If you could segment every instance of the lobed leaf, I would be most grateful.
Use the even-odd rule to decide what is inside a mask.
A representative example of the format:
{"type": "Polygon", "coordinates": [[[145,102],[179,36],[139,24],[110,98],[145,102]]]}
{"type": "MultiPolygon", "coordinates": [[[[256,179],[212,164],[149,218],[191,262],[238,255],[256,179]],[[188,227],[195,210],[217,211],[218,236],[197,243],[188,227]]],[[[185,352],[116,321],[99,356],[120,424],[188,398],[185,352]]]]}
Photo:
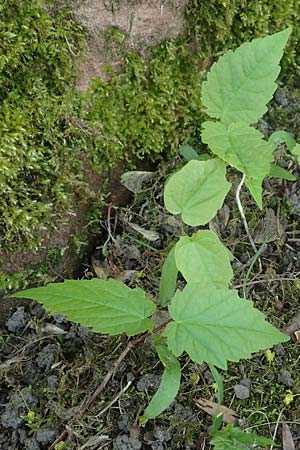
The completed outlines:
{"type": "Polygon", "coordinates": [[[11,295],[10,297],[19,298],[28,298],[36,300],[40,303],[48,310],[57,312],[66,316],[68,320],[74,321],[91,328],[95,332],[108,333],[106,334],[115,335],[123,332],[130,336],[138,334],[153,328],[154,322],[147,317],[152,315],[156,308],[153,302],[145,298],[145,293],[139,288],[131,289],[121,282],[111,279],[107,281],[96,279],[90,280],[68,280],[63,283],[53,283],[46,286],[22,291],[11,295]]]}
{"type": "Polygon", "coordinates": [[[222,160],[216,158],[205,161],[192,160],[170,178],[165,186],[164,199],[166,208],[173,214],[181,214],[183,222],[191,226],[195,226],[207,224],[215,215],[222,206],[225,197],[230,189],[231,185],[225,178],[226,165],[222,160]]]}
{"type": "Polygon", "coordinates": [[[263,314],[254,308],[252,302],[243,300],[239,298],[236,291],[209,287],[203,288],[200,283],[190,283],[181,291],[177,291],[169,307],[169,312],[174,322],[169,323],[164,332],[168,342],[168,347],[175,356],[180,356],[185,350],[193,361],[200,364],[204,362],[222,369],[227,369],[227,361],[238,361],[242,358],[248,358],[252,353],[272,346],[281,342],[286,341],[290,338],[265,321],[263,314]]]}
{"type": "Polygon", "coordinates": [[[267,110],[266,104],[270,101],[277,87],[276,80],[280,72],[279,63],[282,57],[284,48],[291,33],[291,27],[281,32],[245,43],[234,51],[229,50],[213,65],[207,77],[207,81],[202,84],[202,94],[201,99],[207,113],[210,117],[220,119],[223,123],[242,122],[249,125],[255,123],[267,110]]]}
{"type": "Polygon", "coordinates": [[[170,351],[167,347],[163,346],[156,346],[156,349],[161,360],[165,367],[162,377],[160,385],[157,391],[151,400],[147,408],[145,409],[143,417],[146,419],[150,419],[156,417],[162,413],[166,409],[167,409],[174,400],[178,392],[180,387],[181,373],[180,365],[178,360],[170,351]]]}
{"type": "Polygon", "coordinates": [[[167,257],[164,263],[160,280],[160,288],[159,295],[161,306],[165,306],[169,303],[175,292],[178,274],[178,270],[175,261],[175,245],[169,252],[167,257]]]}
{"type": "Polygon", "coordinates": [[[188,283],[201,283],[202,287],[211,284],[217,287],[228,287],[228,284],[233,277],[233,272],[230,263],[230,253],[227,248],[223,245],[216,234],[209,230],[201,230],[191,236],[182,236],[177,243],[175,247],[175,259],[177,268],[182,274],[188,283]]]}
{"type": "Polygon", "coordinates": [[[241,122],[229,124],[228,129],[223,123],[217,122],[207,121],[203,123],[202,139],[209,147],[211,151],[235,168],[244,173],[249,177],[253,177],[258,178],[266,176],[269,172],[270,168],[270,164],[273,159],[273,149],[272,145],[263,139],[263,134],[257,130],[241,122]]]}

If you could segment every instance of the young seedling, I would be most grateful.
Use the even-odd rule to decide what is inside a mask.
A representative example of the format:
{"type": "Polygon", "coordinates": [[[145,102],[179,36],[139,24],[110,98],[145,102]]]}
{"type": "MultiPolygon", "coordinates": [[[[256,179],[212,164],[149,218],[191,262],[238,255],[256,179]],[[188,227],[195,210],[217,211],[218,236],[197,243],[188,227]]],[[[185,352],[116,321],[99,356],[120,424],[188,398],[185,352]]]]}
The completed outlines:
{"type": "MultiPolygon", "coordinates": [[[[287,176],[286,172],[272,164],[275,146],[271,139],[267,142],[261,133],[253,126],[266,111],[267,106],[277,87],[275,81],[280,71],[279,63],[291,32],[290,28],[281,32],[245,43],[235,51],[228,51],[212,67],[202,87],[202,102],[210,119],[203,123],[202,142],[208,145],[210,153],[201,159],[189,146],[181,150],[188,162],[167,181],[164,193],[165,206],[169,212],[180,215],[184,223],[193,226],[204,226],[215,217],[231,187],[226,178],[227,166],[231,166],[243,174],[246,185],[258,206],[262,209],[262,182],[264,177],[278,174],[287,176]]],[[[222,402],[222,380],[216,368],[226,370],[228,361],[236,362],[243,358],[249,358],[251,354],[288,340],[287,336],[265,321],[264,314],[254,308],[252,302],[239,298],[237,291],[229,288],[233,275],[231,264],[232,255],[213,231],[202,229],[190,236],[183,235],[171,250],[164,264],[160,284],[160,303],[162,308],[168,308],[170,319],[162,333],[153,340],[154,347],[164,367],[161,384],[157,392],[144,412],[142,422],[158,416],[172,403],[179,389],[181,372],[178,358],[186,352],[194,363],[208,363],[218,387],[219,403],[222,402]],[[176,290],[178,271],[184,277],[186,284],[182,290],[176,290]]],[[[122,333],[132,336],[144,333],[153,333],[154,323],[152,318],[157,306],[140,288],[131,289],[118,280],[93,280],[67,281],[16,293],[12,297],[23,297],[37,300],[47,309],[65,315],[68,319],[89,327],[95,332],[116,335],[122,333]]],[[[216,449],[243,449],[247,446],[256,444],[267,445],[270,441],[244,432],[237,427],[228,426],[221,431],[222,417],[217,415],[212,428],[212,443],[216,449]]]]}

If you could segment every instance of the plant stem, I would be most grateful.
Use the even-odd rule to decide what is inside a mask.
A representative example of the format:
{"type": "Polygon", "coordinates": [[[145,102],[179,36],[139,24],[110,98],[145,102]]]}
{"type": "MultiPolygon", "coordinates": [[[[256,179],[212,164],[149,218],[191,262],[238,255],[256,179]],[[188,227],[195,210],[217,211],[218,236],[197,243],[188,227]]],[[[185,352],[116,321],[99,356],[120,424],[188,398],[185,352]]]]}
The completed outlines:
{"type": "MultiPolygon", "coordinates": [[[[246,178],[246,174],[243,174],[241,181],[238,186],[236,192],[236,202],[240,213],[244,228],[248,237],[250,243],[252,247],[255,254],[257,254],[258,250],[252,237],[250,232],[244,211],[240,198],[240,193],[243,185],[246,178]]],[[[262,271],[262,267],[260,259],[259,258],[260,272],[262,271]]]]}

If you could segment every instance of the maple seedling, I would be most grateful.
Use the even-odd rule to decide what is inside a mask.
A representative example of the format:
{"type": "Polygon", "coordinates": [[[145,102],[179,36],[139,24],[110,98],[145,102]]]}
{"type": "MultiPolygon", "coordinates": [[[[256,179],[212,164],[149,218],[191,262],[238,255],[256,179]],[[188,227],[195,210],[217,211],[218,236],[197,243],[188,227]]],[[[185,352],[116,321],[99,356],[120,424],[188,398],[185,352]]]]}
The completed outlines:
{"type": "MultiPolygon", "coordinates": [[[[294,176],[273,163],[275,145],[273,140],[265,140],[263,134],[252,126],[267,110],[267,104],[271,99],[277,87],[275,82],[280,70],[279,64],[286,44],[291,32],[291,27],[281,32],[243,44],[236,50],[226,52],[212,67],[202,87],[202,103],[210,120],[203,123],[202,139],[211,153],[205,158],[199,158],[193,149],[188,149],[188,162],[167,181],[164,193],[165,208],[173,214],[180,214],[184,223],[193,226],[205,226],[215,217],[231,187],[226,178],[227,165],[244,174],[246,185],[258,206],[262,209],[262,182],[265,176],[281,176],[293,180],[294,176]]],[[[172,403],[180,387],[181,370],[178,358],[185,352],[197,364],[207,363],[217,383],[219,394],[222,389],[222,384],[216,368],[227,370],[227,361],[237,362],[242,358],[249,358],[253,353],[290,339],[266,321],[263,313],[256,309],[250,301],[239,298],[237,291],[229,288],[233,275],[231,264],[232,255],[213,231],[201,229],[191,236],[182,236],[170,251],[163,266],[160,284],[160,307],[168,308],[170,319],[161,335],[153,339],[153,345],[164,367],[161,385],[143,414],[143,422],[159,415],[172,403]],[[176,290],[176,283],[179,271],[187,283],[184,288],[176,290]]],[[[154,327],[152,316],[158,306],[139,288],[131,289],[123,283],[112,279],[108,280],[93,279],[76,281],[72,280],[14,293],[11,297],[23,297],[37,300],[47,309],[65,315],[68,319],[89,327],[95,332],[113,335],[124,333],[130,336],[152,331],[154,327]]],[[[265,444],[271,441],[242,432],[238,427],[228,427],[218,430],[223,422],[218,419],[214,422],[212,443],[216,450],[226,448],[237,449],[254,444],[265,444]]],[[[288,139],[286,134],[279,139],[288,139]]]]}

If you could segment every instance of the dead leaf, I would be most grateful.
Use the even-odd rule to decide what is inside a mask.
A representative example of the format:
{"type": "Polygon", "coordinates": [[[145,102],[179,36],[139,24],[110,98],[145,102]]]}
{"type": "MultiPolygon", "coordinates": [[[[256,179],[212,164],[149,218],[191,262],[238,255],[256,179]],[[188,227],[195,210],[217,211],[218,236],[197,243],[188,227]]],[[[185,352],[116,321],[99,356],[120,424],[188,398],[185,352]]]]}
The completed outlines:
{"type": "Polygon", "coordinates": [[[91,259],[93,269],[98,278],[103,280],[107,280],[109,277],[111,273],[111,269],[107,261],[102,261],[92,256],[91,259]]]}
{"type": "Polygon", "coordinates": [[[215,416],[217,412],[222,413],[223,413],[223,422],[227,424],[231,424],[235,425],[238,423],[239,415],[234,411],[223,405],[220,406],[219,411],[218,408],[218,404],[209,400],[201,398],[199,399],[194,399],[195,402],[200,409],[208,414],[212,416],[215,416]]]}
{"type": "Polygon", "coordinates": [[[284,329],[285,332],[293,338],[298,337],[299,339],[300,321],[300,310],[298,310],[290,320],[284,329]],[[296,335],[296,336],[293,335],[297,334],[296,335]]]}
{"type": "MultiPolygon", "coordinates": [[[[96,436],[92,436],[85,444],[81,446],[78,450],[84,450],[88,448],[91,449],[91,448],[95,449],[97,447],[98,449],[99,444],[100,444],[111,439],[110,438],[108,435],[98,435],[96,436]]],[[[101,446],[100,448],[102,448],[101,446]]]]}
{"type": "Polygon", "coordinates": [[[66,333],[68,332],[59,327],[53,324],[49,323],[48,323],[43,327],[41,327],[41,332],[43,332],[45,334],[62,335],[68,334],[66,333]]]}
{"type": "Polygon", "coordinates": [[[146,240],[151,241],[156,241],[160,238],[159,237],[158,233],[148,230],[143,228],[137,224],[130,222],[128,222],[128,225],[137,232],[143,236],[146,240]]]}
{"type": "Polygon", "coordinates": [[[255,228],[254,239],[255,243],[259,244],[271,242],[275,241],[278,239],[282,239],[284,235],[284,229],[282,225],[279,221],[275,214],[274,210],[271,208],[266,209],[266,214],[264,218],[260,223],[256,229],[255,228]]]}
{"type": "Polygon", "coordinates": [[[117,274],[117,273],[114,274],[114,278],[120,281],[125,282],[131,281],[135,279],[137,271],[135,270],[124,270],[117,274]]]}
{"type": "Polygon", "coordinates": [[[292,339],[294,342],[298,342],[300,338],[300,330],[297,330],[293,332],[292,335],[292,339]]]}
{"type": "Polygon", "coordinates": [[[209,222],[209,228],[210,230],[215,232],[218,236],[225,230],[228,224],[230,216],[230,211],[229,207],[225,204],[219,211],[215,217],[209,222]]]}
{"type": "Polygon", "coordinates": [[[282,436],[283,450],[295,450],[295,446],[294,442],[289,426],[284,422],[282,425],[282,436]]]}
{"type": "Polygon", "coordinates": [[[143,184],[147,182],[153,178],[154,174],[153,172],[145,171],[129,171],[122,174],[121,179],[121,183],[129,190],[134,193],[136,193],[141,192],[143,188],[143,184]]]}

